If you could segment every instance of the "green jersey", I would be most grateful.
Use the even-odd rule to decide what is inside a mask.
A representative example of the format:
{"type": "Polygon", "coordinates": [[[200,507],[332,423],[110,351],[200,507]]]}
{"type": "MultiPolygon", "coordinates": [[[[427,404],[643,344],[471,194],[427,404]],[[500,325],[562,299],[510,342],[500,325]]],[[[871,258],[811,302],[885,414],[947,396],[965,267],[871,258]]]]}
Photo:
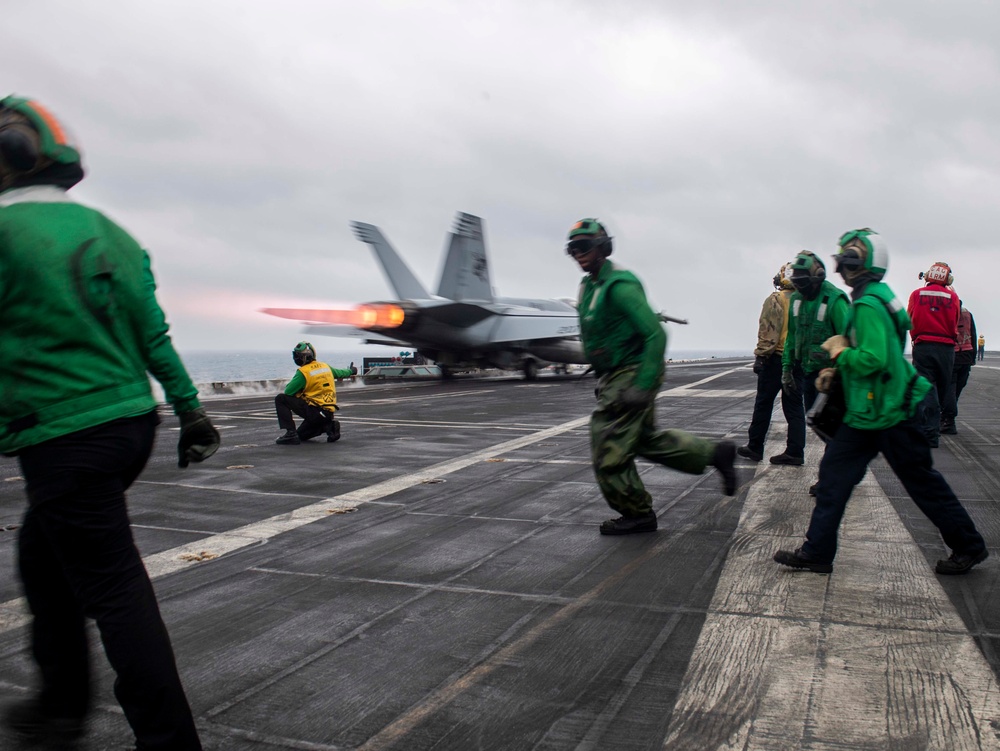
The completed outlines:
{"type": "Polygon", "coordinates": [[[659,317],[649,306],[641,283],[631,272],[617,267],[610,261],[605,261],[595,277],[588,274],[581,283],[578,306],[582,341],[588,358],[598,376],[628,367],[637,367],[634,387],[644,390],[657,389],[663,379],[666,335],[659,317]]]}
{"type": "Polygon", "coordinates": [[[200,407],[196,390],[171,343],[164,314],[157,303],[149,256],[126,231],[97,211],[74,203],[63,190],[48,185],[10,190],[0,194],[0,366],[0,451],[6,453],[119,418],[141,415],[155,409],[147,371],[157,378],[177,413],[200,407]]]}
{"type": "Polygon", "coordinates": [[[865,430],[877,430],[889,428],[914,415],[917,406],[932,387],[928,380],[918,375],[913,365],[903,357],[905,335],[910,326],[909,318],[902,305],[888,286],[880,282],[868,284],[861,297],[854,301],[847,330],[850,347],[842,351],[835,362],[842,377],[847,411],[843,420],[848,426],[865,430]]]}

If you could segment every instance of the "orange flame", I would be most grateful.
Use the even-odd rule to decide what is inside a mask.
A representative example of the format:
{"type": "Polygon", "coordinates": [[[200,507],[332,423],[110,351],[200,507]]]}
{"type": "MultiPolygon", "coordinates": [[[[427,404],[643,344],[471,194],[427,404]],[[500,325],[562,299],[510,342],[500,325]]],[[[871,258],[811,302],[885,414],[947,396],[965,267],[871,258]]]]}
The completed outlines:
{"type": "Polygon", "coordinates": [[[400,306],[392,304],[365,304],[352,309],[333,310],[329,309],[309,309],[265,308],[261,312],[278,317],[305,322],[347,325],[363,329],[377,329],[396,328],[403,323],[405,316],[404,310],[400,306]]]}

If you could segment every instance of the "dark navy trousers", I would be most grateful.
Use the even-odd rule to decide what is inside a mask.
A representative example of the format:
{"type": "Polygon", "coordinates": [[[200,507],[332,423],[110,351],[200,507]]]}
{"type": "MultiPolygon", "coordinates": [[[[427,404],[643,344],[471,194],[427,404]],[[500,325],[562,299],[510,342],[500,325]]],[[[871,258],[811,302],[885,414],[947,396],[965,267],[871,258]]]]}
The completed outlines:
{"type": "Polygon", "coordinates": [[[942,413],[942,417],[948,419],[949,417],[953,423],[959,411],[957,405],[961,394],[968,382],[970,375],[972,363],[961,364],[956,362],[953,371],[952,385],[954,412],[950,413],[942,413]]]}
{"type": "Polygon", "coordinates": [[[918,373],[928,379],[934,387],[932,393],[937,403],[937,409],[930,412],[926,430],[933,445],[939,440],[941,417],[952,418],[957,414],[955,391],[952,384],[954,364],[954,345],[949,343],[919,342],[912,346],[912,362],[918,373]]]}
{"type": "Polygon", "coordinates": [[[139,749],[198,751],[202,749],[178,673],[170,641],[147,573],[133,539],[124,494],[143,469],[151,453],[158,416],[153,412],[140,417],[118,420],[22,449],[19,458],[30,501],[18,539],[19,568],[32,617],[31,647],[42,676],[40,701],[46,714],[59,717],[84,717],[91,704],[90,667],[84,618],[95,619],[108,660],[116,674],[114,692],[136,736],[139,749]]]}
{"type": "Polygon", "coordinates": [[[764,369],[758,375],[757,390],[748,438],[748,445],[751,450],[762,454],[770,424],[775,399],[780,392],[783,413],[788,424],[786,451],[788,455],[799,458],[804,458],[805,436],[805,415],[803,405],[803,379],[800,371],[795,372],[799,393],[794,396],[788,396],[783,393],[781,387],[782,361],[781,355],[775,354],[766,358],[764,369]]]}
{"type": "MultiPolygon", "coordinates": [[[[986,545],[970,517],[942,475],[934,469],[930,445],[920,420],[911,419],[884,430],[865,431],[842,425],[827,447],[821,463],[814,507],[803,550],[807,556],[824,563],[832,563],[836,554],[839,527],[849,499],[855,486],[861,481],[870,462],[881,452],[911,498],[928,519],[938,528],[947,546],[956,553],[974,555],[985,549],[986,545]]],[[[933,409],[926,400],[920,409],[933,409]]]]}
{"type": "Polygon", "coordinates": [[[279,427],[287,431],[296,431],[301,440],[307,440],[325,433],[329,431],[339,439],[340,427],[339,421],[335,420],[332,414],[317,406],[311,404],[298,397],[280,393],[275,398],[275,404],[279,427]],[[297,430],[292,416],[293,412],[303,419],[302,423],[297,430]]]}

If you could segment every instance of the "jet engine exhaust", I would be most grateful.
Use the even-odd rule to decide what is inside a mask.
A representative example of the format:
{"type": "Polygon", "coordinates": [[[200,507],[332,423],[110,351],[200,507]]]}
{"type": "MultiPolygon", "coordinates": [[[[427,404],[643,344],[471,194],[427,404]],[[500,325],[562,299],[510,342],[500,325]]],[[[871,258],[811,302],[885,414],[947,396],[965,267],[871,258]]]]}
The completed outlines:
{"type": "Polygon", "coordinates": [[[406,316],[403,308],[398,305],[386,303],[360,305],[352,309],[311,309],[265,308],[261,312],[277,317],[311,323],[321,323],[353,326],[365,330],[393,329],[402,326],[406,316]]]}

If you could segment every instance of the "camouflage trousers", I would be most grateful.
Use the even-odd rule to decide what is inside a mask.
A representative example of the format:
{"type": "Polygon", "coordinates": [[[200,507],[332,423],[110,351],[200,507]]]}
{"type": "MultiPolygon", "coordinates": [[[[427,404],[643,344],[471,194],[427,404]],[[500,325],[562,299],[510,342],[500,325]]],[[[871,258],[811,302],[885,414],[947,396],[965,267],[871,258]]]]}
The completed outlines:
{"type": "Polygon", "coordinates": [[[657,430],[655,423],[655,399],[642,406],[623,405],[620,401],[621,394],[634,382],[635,369],[623,369],[601,377],[596,393],[598,405],[591,418],[590,427],[592,461],[597,482],[609,506],[621,515],[632,516],[647,513],[652,510],[652,498],[642,483],[634,461],[637,456],[689,474],[701,474],[710,462],[716,446],[713,442],[680,430],[657,430]]]}

